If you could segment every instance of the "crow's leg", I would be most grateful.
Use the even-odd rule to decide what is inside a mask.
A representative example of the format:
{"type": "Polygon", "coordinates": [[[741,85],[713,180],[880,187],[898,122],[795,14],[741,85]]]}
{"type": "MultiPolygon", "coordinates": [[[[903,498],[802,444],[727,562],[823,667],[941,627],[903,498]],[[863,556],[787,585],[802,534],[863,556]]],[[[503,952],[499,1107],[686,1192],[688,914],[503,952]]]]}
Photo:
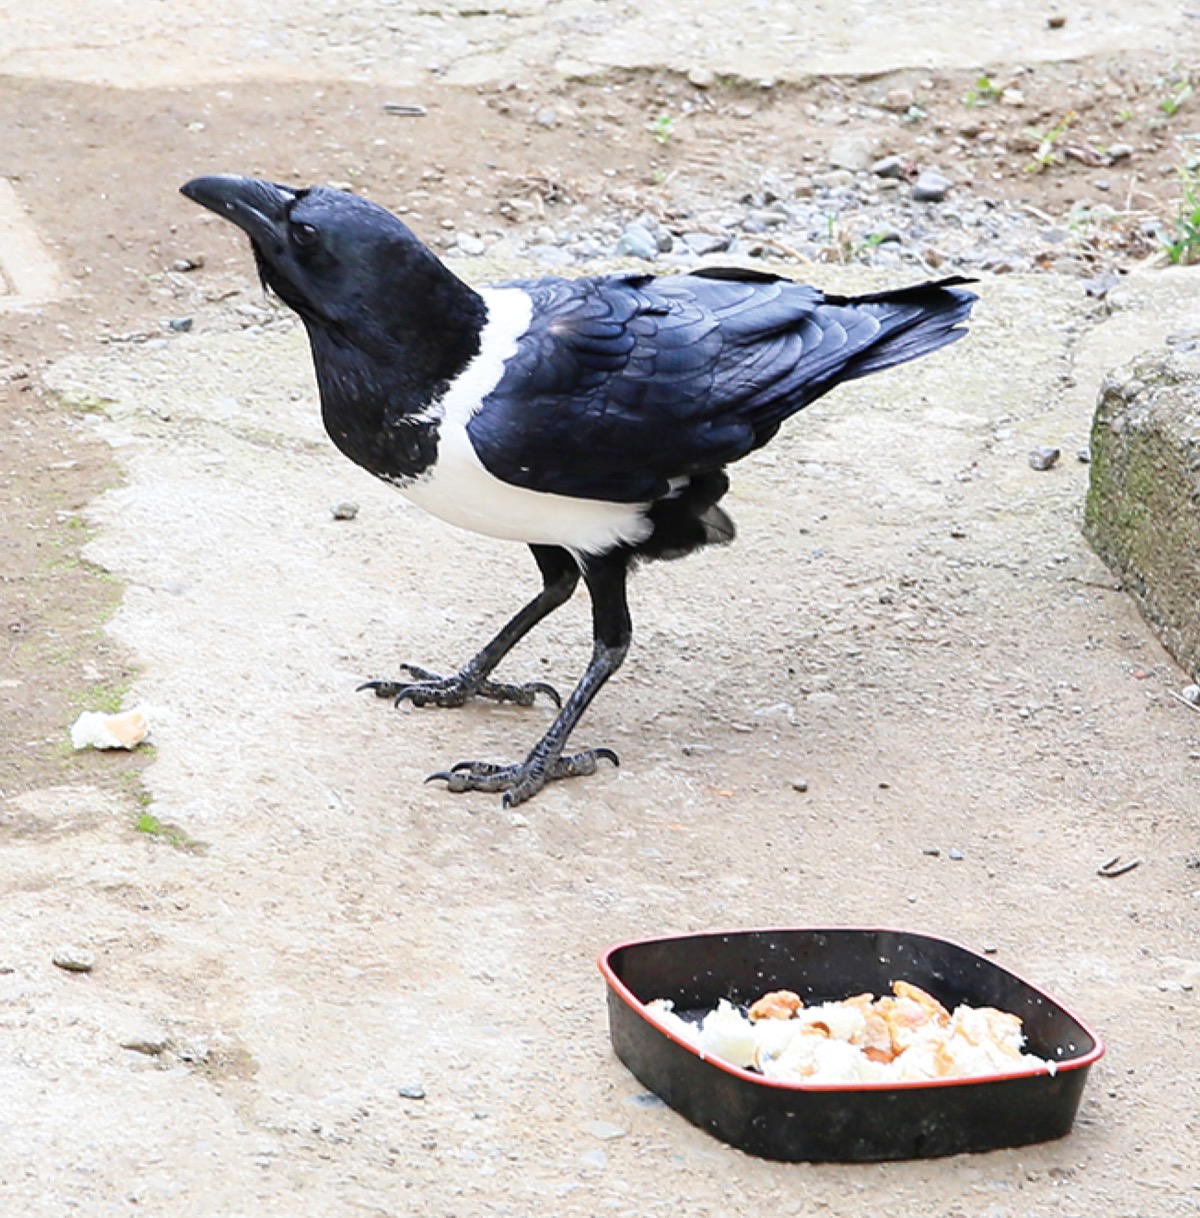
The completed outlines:
{"type": "Polygon", "coordinates": [[[518,685],[495,682],[488,679],[494,669],[515,644],[537,624],[571,597],[580,579],[579,565],[569,552],[555,546],[530,545],[531,550],[543,577],[543,590],[526,605],[454,676],[442,676],[412,664],[400,665],[413,680],[375,680],[364,683],[358,689],[372,689],[379,698],[392,698],[397,705],[408,699],[418,706],[434,705],[444,707],[460,706],[473,696],[525,706],[532,705],[538,693],[543,693],[561,707],[562,701],[554,687],[540,681],[518,685]]]}
{"type": "Polygon", "coordinates": [[[509,808],[533,797],[549,781],[594,773],[601,758],[619,764],[618,758],[611,749],[599,747],[572,754],[562,753],[568,738],[596,694],[625,658],[633,632],[626,598],[627,554],[617,552],[585,562],[583,573],[593,604],[594,651],[585,673],[544,737],[537,743],[523,762],[512,765],[499,765],[483,762],[463,762],[430,778],[444,780],[451,791],[504,791],[504,805],[509,808]]]}

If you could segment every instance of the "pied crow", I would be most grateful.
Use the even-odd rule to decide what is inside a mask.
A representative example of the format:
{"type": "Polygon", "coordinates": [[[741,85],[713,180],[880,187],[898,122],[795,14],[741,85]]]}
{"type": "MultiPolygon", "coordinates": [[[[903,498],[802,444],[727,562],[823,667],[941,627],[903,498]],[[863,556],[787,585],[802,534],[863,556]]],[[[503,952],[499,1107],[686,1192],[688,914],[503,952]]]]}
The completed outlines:
{"type": "Polygon", "coordinates": [[[301,317],[310,339],[325,429],[345,455],[445,522],[530,546],[544,586],[460,672],[447,677],[404,663],[405,679],[366,682],[379,697],[420,705],[458,706],[474,696],[529,705],[540,692],[560,706],[553,724],[523,760],[512,765],[465,761],[433,776],[455,791],[502,791],[509,807],[532,797],[549,781],[593,773],[600,758],[617,763],[614,751],[600,747],[569,753],[564,748],[586,707],[624,659],[633,634],[626,592],[627,573],[637,560],[677,557],[734,537],[734,526],[720,503],[730,484],[725,467],[770,441],[784,421],[839,383],[914,359],[960,338],[975,297],[958,277],[852,298],[832,296],[772,274],[725,266],[666,276],[639,274],[524,280],[475,289],[458,279],[394,214],[360,197],[327,187],[297,189],[251,178],[215,174],[184,185],[184,195],[235,223],[249,236],[262,282],[301,317]],[[594,647],[587,669],[566,703],[545,683],[507,684],[492,680],[492,672],[520,638],[571,596],[582,577],[592,601],[594,647]]]}

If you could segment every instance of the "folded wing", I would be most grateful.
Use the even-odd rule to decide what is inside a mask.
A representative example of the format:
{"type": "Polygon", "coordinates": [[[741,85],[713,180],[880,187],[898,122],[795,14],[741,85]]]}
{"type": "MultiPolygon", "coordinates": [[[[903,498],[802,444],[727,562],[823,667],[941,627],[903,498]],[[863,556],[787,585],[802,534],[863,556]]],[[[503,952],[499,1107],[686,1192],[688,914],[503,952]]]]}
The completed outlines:
{"type": "Polygon", "coordinates": [[[749,271],[719,269],[678,277],[633,276],[517,283],[533,298],[533,319],[502,379],[469,422],[468,433],[481,461],[496,477],[528,489],[617,502],[641,502],[667,495],[672,480],[724,466],[769,440],[783,420],[840,382],[919,356],[961,336],[955,325],[966,317],[974,297],[951,280],[855,299],[828,297],[813,288],[749,271]]]}

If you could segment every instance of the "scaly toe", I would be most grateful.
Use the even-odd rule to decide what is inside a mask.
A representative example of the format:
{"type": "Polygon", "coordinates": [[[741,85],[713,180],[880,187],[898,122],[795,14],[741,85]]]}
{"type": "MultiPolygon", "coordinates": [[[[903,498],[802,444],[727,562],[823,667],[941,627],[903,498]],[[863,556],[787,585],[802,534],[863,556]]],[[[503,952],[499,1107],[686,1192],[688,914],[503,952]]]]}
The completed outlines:
{"type": "Polygon", "coordinates": [[[513,684],[485,681],[477,691],[478,696],[492,700],[511,703],[521,706],[532,706],[538,693],[544,694],[560,709],[563,701],[557,690],[548,684],[541,682],[534,682],[523,684],[513,684]]]}

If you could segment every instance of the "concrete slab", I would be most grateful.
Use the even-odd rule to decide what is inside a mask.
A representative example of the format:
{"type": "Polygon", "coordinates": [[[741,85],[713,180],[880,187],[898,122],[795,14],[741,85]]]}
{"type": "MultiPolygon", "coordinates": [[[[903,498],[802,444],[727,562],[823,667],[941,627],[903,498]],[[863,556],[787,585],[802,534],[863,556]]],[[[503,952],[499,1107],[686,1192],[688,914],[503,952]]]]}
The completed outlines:
{"type": "Polygon", "coordinates": [[[60,298],[66,292],[66,281],[56,261],[47,249],[11,182],[0,177],[0,309],[18,309],[34,307],[60,298]]]}
{"type": "Polygon", "coordinates": [[[241,0],[213,0],[198,8],[128,0],[43,0],[35,6],[6,6],[0,13],[0,73],[48,76],[133,88],[216,80],[344,78],[376,82],[390,89],[422,85],[432,70],[459,84],[522,78],[551,70],[580,75],[616,67],[702,68],[752,79],[802,80],[814,73],[870,74],[907,67],[950,68],[1033,63],[1120,51],[1161,49],[1171,63],[1187,60],[1182,48],[1196,43],[1196,24],[1175,0],[1140,0],[1136,6],[1109,1],[1061,0],[1052,9],[1064,24],[1051,30],[1043,0],[956,0],[950,3],[811,0],[763,0],[735,5],[723,0],[657,0],[626,6],[590,0],[469,0],[451,4],[374,0],[352,5],[325,5],[318,14],[303,0],[248,5],[241,0]]]}
{"type": "MultiPolygon", "coordinates": [[[[135,693],[150,708],[160,755],[146,775],[156,815],[210,845],[203,859],[163,850],[89,867],[94,841],[67,838],[40,863],[56,882],[13,899],[19,913],[48,906],[59,934],[78,934],[70,911],[83,909],[107,957],[71,1028],[44,1039],[72,1074],[99,1177],[140,1183],[141,1212],[226,1213],[226,1195],[251,1196],[262,1218],[294,1214],[299,1179],[310,1211],[507,1213],[589,1218],[609,1210],[654,1216],[766,1211],[800,1188],[808,1206],[835,1214],[950,1212],[964,1195],[1019,1196],[1030,1214],[1060,1213],[1062,1173],[1070,1173],[1074,1213],[1116,1213],[1132,1168],[1122,1099],[1127,1055],[1152,1042],[1169,1059],[1191,1047],[1187,1025],[1167,1015],[1168,957],[1193,967],[1194,937],[1169,918],[1130,921],[1127,903],[1165,900],[1148,865],[1109,902],[1082,908],[1079,893],[1113,843],[1161,861],[1195,849],[1192,714],[1126,672],[1170,668],[1077,529],[1087,467],[1071,462],[1039,474],[1024,459],[1033,443],[1085,444],[1094,397],[1062,390],[1082,346],[1101,353],[1109,324],[1071,281],[989,280],[969,340],[935,357],[837,391],[734,473],[738,545],[641,572],[632,587],[637,636],[629,664],[592,710],[579,742],[616,745],[626,763],[618,773],[553,787],[514,816],[489,797],[452,797],[421,783],[427,772],[463,757],[510,758],[545,727],[544,708],[396,712],[353,688],[405,658],[448,667],[500,623],[534,580],[522,549],[459,533],[424,516],[341,458],[321,435],[306,344],[300,330],[174,337],[167,346],[64,361],[50,378],[62,390],[114,403],[106,423],[128,475],[92,509],[100,531],[88,554],[130,585],[112,628],[144,666],[135,693]],[[1063,1143],[976,1158],[838,1171],[748,1161],[653,1106],[607,1049],[595,952],[620,938],[707,926],[780,923],[913,925],[981,945],[1058,992],[1105,1029],[1115,1067],[1097,1072],[1077,1134],[1063,1143]],[[103,1003],[134,970],[145,1017],[212,1055],[193,1086],[181,1067],[137,1074],[102,1053],[130,1013],[103,1003]],[[166,1112],[176,1102],[200,1153],[182,1154],[166,1112]],[[965,901],[944,867],[963,868],[981,897],[965,901]],[[598,1119],[627,1133],[600,1146],[587,1127],[598,1119]],[[353,497],[357,519],[335,521],[329,505],[353,497]],[[962,847],[963,862],[930,856],[929,845],[962,847]],[[414,1105],[398,1088],[417,1082],[429,1098],[414,1105]],[[129,1138],[132,1103],[147,1123],[129,1138]]],[[[588,650],[587,608],[578,597],[505,662],[507,675],[568,683],[588,650]]],[[[67,1144],[78,1111],[45,1104],[9,1133],[8,1152],[48,1179],[37,1146],[67,1144]]],[[[1182,1197],[1187,1153],[1164,1133],[1152,1167],[1182,1197]]],[[[850,291],[880,286],[876,277],[830,268],[824,286],[850,291]]],[[[1191,303],[1145,283],[1159,323],[1191,303]]],[[[1183,1218],[1188,1200],[1152,1212],[1183,1218]]]]}

